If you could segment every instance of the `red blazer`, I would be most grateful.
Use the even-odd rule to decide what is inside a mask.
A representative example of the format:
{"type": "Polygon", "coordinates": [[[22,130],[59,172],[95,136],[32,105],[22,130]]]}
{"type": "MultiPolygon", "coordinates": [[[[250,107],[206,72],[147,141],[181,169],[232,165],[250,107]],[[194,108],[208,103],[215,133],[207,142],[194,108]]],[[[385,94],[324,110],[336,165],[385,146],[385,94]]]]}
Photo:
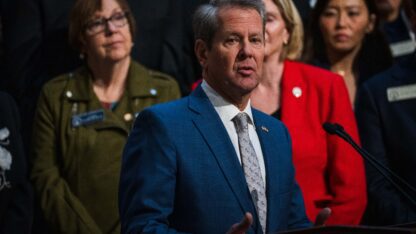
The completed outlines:
{"type": "Polygon", "coordinates": [[[281,85],[281,119],[287,127],[292,138],[293,148],[293,158],[296,171],[296,178],[303,192],[307,214],[313,222],[320,209],[330,206],[332,213],[326,224],[359,224],[365,209],[367,200],[364,165],[361,156],[354,151],[354,149],[337,136],[326,134],[321,125],[326,122],[335,122],[341,124],[344,128],[354,139],[358,141],[358,134],[355,119],[344,81],[340,76],[319,68],[286,60],[281,85]]]}

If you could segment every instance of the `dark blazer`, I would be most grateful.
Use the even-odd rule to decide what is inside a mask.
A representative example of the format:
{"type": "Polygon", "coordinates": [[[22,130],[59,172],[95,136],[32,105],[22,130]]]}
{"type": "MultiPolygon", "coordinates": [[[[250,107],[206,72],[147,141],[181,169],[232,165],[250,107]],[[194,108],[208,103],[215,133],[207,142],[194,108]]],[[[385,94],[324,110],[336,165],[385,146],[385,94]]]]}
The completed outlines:
{"type": "Polygon", "coordinates": [[[210,2],[207,0],[174,0],[173,8],[170,8],[170,14],[168,14],[168,24],[164,26],[165,32],[163,46],[161,64],[161,70],[171,75],[177,79],[183,95],[188,95],[192,91],[191,87],[194,82],[201,79],[202,71],[199,62],[194,53],[194,36],[192,26],[192,17],[196,9],[201,5],[210,2]]]}
{"type": "Polygon", "coordinates": [[[293,2],[295,5],[302,19],[303,25],[304,23],[304,28],[307,28],[309,20],[308,22],[309,17],[310,19],[310,14],[312,10],[312,9],[309,2],[311,1],[307,0],[293,0],[293,2]]]}
{"type": "MultiPolygon", "coordinates": [[[[415,172],[416,164],[416,88],[407,93],[413,93],[413,98],[405,100],[401,100],[389,101],[387,93],[389,89],[401,87],[402,88],[416,85],[416,53],[412,58],[404,63],[395,66],[385,72],[378,75],[364,84],[358,94],[356,102],[356,113],[362,145],[382,163],[388,167],[415,187],[416,185],[416,176],[415,172]]],[[[384,225],[416,221],[416,207],[412,206],[404,197],[399,194],[383,176],[370,165],[366,164],[366,169],[368,185],[368,208],[365,222],[369,224],[384,225]]]]}
{"type": "Polygon", "coordinates": [[[18,111],[16,105],[11,97],[5,93],[0,92],[0,150],[1,160],[4,161],[4,154],[10,153],[12,162],[9,169],[0,168],[0,233],[30,233],[33,209],[32,206],[33,193],[27,177],[27,169],[26,160],[20,135],[20,127],[18,111]]]}
{"type": "MultiPolygon", "coordinates": [[[[336,136],[329,136],[321,126],[326,122],[335,122],[341,124],[354,140],[358,141],[358,133],[357,126],[345,84],[342,77],[324,69],[293,61],[288,60],[284,61],[284,69],[281,82],[281,106],[278,117],[288,129],[292,141],[293,161],[296,171],[296,179],[302,191],[307,215],[310,220],[314,220],[320,211],[327,206],[332,212],[326,223],[330,225],[354,225],[359,224],[366,206],[366,185],[363,159],[348,143],[336,136]],[[295,90],[299,92],[297,97],[295,90]]],[[[202,80],[193,83],[195,88],[200,84],[202,80]]]]}
{"type": "MultiPolygon", "coordinates": [[[[235,223],[240,221],[245,212],[252,212],[255,221],[257,217],[247,186],[242,168],[228,134],[215,110],[200,86],[189,96],[178,101],[154,106],[144,111],[139,115],[124,151],[119,194],[119,206],[123,233],[174,233],[178,232],[201,233],[224,233],[235,223]]],[[[308,227],[310,223],[306,217],[301,192],[295,181],[291,153],[290,137],[283,124],[271,117],[253,109],[253,116],[265,159],[268,207],[268,233],[291,228],[308,227]]],[[[261,227],[256,220],[248,233],[261,233],[261,227]]]]}

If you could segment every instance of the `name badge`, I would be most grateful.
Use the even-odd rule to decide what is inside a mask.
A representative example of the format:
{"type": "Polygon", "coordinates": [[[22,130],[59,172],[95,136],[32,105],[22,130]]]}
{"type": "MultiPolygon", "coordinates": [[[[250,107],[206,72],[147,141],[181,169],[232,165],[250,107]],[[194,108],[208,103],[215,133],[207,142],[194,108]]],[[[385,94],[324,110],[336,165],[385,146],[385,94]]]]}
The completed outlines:
{"type": "Polygon", "coordinates": [[[398,101],[411,99],[416,98],[416,84],[411,84],[413,85],[407,85],[403,86],[393,87],[387,89],[387,97],[389,102],[393,102],[398,101]]]}
{"type": "Polygon", "coordinates": [[[404,55],[411,54],[415,49],[415,42],[412,40],[408,40],[406,41],[398,42],[391,45],[390,46],[391,51],[393,55],[393,57],[403,56],[404,55]]]}
{"type": "Polygon", "coordinates": [[[77,115],[72,116],[72,127],[77,127],[90,125],[97,122],[104,120],[104,110],[100,109],[100,110],[93,111],[84,113],[77,115]]]}

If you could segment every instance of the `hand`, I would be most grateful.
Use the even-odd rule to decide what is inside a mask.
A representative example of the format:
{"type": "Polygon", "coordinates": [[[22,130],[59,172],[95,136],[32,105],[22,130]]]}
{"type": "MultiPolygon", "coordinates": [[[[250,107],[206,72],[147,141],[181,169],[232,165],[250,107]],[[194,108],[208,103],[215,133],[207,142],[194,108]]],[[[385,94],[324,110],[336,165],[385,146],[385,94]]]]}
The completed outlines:
{"type": "Polygon", "coordinates": [[[314,226],[324,226],[327,220],[331,214],[332,211],[331,210],[329,207],[326,207],[321,210],[316,217],[314,226]]]}
{"type": "Polygon", "coordinates": [[[240,222],[233,225],[232,226],[227,233],[228,234],[242,234],[246,233],[248,229],[249,229],[253,222],[253,218],[251,214],[252,213],[246,212],[242,220],[240,222]]]}

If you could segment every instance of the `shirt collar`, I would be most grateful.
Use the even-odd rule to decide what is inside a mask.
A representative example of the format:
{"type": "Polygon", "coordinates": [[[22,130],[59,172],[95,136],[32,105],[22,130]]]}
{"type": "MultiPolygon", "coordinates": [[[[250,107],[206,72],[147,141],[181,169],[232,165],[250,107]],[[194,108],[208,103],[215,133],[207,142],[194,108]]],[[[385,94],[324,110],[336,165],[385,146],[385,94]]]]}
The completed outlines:
{"type": "Polygon", "coordinates": [[[229,102],[220,95],[204,80],[203,79],[201,86],[204,91],[212,104],[221,118],[222,119],[224,119],[228,121],[232,121],[232,120],[235,116],[241,112],[245,112],[249,117],[250,121],[248,122],[254,126],[254,122],[252,114],[251,105],[251,103],[250,98],[247,105],[243,111],[241,111],[234,105],[229,102]]]}

